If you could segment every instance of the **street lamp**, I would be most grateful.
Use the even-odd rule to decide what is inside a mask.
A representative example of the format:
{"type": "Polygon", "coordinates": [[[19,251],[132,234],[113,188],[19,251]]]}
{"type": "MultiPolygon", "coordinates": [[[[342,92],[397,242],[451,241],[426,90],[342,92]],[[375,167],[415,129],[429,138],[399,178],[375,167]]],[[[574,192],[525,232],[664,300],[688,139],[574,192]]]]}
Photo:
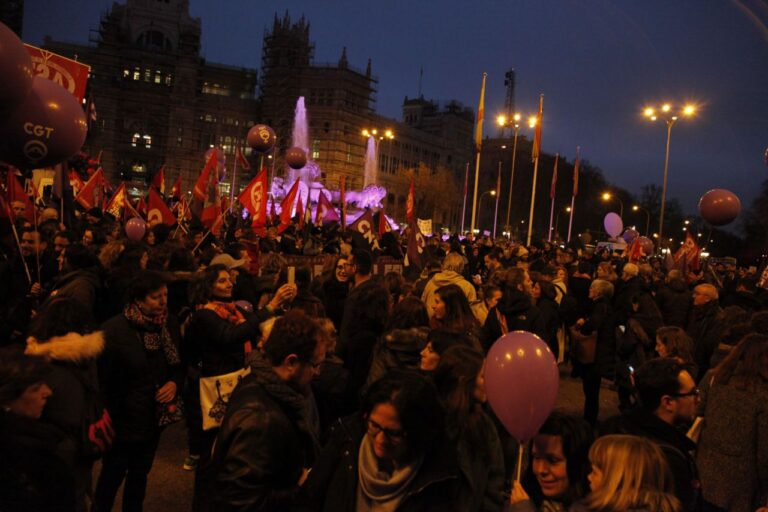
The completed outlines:
{"type": "Polygon", "coordinates": [[[572,207],[568,206],[563,209],[560,209],[557,214],[556,217],[555,225],[553,229],[554,229],[555,234],[558,234],[559,232],[558,228],[559,224],[559,216],[561,212],[569,213],[571,212],[571,208],[572,207]]]}
{"type": "Polygon", "coordinates": [[[511,234],[510,218],[511,212],[513,188],[516,162],[516,154],[519,129],[519,123],[522,116],[516,112],[510,120],[504,115],[499,115],[497,118],[497,122],[502,128],[502,136],[503,134],[503,129],[511,125],[513,128],[513,143],[511,169],[510,181],[506,219],[505,226],[505,230],[511,234]]]}
{"type": "MultiPolygon", "coordinates": [[[[478,201],[478,220],[479,221],[480,216],[482,209],[482,201],[484,197],[484,196],[489,195],[494,196],[496,195],[496,191],[497,190],[494,189],[483,192],[480,196],[480,197],[478,201]]],[[[478,222],[478,226],[480,223],[478,222]]]]}
{"type": "Polygon", "coordinates": [[[631,210],[635,211],[642,210],[646,215],[646,225],[645,236],[647,237],[649,232],[650,216],[650,214],[648,210],[638,205],[633,205],[631,210]]]}
{"type": "Polygon", "coordinates": [[[624,208],[623,201],[616,195],[612,194],[608,192],[604,192],[601,197],[603,201],[607,202],[611,200],[611,199],[615,199],[619,202],[620,206],[620,216],[623,222],[623,214],[624,208]]]}
{"type": "MultiPolygon", "coordinates": [[[[671,132],[673,124],[678,120],[678,116],[674,112],[673,105],[666,103],[659,108],[655,108],[650,106],[645,108],[643,113],[645,117],[651,121],[655,121],[661,117],[666,122],[667,128],[667,133],[665,157],[662,192],[660,209],[659,230],[660,239],[663,234],[663,225],[667,185],[671,132]]],[[[695,115],[696,109],[695,105],[687,104],[678,113],[684,117],[691,117],[695,115]]]]}

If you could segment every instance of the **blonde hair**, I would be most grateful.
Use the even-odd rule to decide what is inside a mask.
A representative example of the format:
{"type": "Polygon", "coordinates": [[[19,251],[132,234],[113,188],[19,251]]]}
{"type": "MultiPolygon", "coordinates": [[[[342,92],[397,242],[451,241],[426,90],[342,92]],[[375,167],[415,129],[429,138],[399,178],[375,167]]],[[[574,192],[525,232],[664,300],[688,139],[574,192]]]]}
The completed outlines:
{"type": "Polygon", "coordinates": [[[673,480],[668,464],[661,450],[650,441],[640,437],[625,435],[610,435],[598,438],[589,451],[589,459],[591,464],[602,472],[602,480],[599,488],[592,492],[585,498],[584,503],[590,510],[609,511],[625,511],[637,508],[642,508],[659,512],[680,512],[681,504],[673,494],[673,480]]]}

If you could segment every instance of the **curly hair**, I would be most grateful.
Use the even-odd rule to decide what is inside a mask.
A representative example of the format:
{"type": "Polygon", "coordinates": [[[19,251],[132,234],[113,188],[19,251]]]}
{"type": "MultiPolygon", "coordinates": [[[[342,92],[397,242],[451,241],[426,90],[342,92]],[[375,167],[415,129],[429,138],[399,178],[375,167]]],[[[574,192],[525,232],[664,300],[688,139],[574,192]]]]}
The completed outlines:
{"type": "Polygon", "coordinates": [[[327,338],[318,323],[301,310],[294,309],[289,311],[282,317],[276,320],[268,337],[264,344],[264,353],[273,366],[280,366],[288,355],[295,354],[300,361],[305,362],[311,361],[318,344],[327,338]]]}
{"type": "Polygon", "coordinates": [[[218,277],[221,272],[229,272],[226,266],[222,264],[216,264],[208,267],[195,275],[193,280],[190,285],[190,305],[197,305],[205,304],[210,301],[213,295],[213,286],[218,277]]]}

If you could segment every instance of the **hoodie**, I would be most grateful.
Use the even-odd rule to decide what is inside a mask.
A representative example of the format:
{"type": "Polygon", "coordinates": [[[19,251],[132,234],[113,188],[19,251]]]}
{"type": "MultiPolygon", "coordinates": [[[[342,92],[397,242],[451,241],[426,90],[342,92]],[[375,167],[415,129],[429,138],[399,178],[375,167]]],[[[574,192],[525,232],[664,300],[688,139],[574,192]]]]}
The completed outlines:
{"type": "Polygon", "coordinates": [[[474,286],[461,275],[454,271],[446,270],[436,273],[426,285],[421,298],[427,308],[430,319],[433,315],[432,305],[434,301],[434,295],[437,289],[450,284],[454,284],[460,287],[467,298],[470,305],[471,306],[477,302],[477,296],[474,286]]]}

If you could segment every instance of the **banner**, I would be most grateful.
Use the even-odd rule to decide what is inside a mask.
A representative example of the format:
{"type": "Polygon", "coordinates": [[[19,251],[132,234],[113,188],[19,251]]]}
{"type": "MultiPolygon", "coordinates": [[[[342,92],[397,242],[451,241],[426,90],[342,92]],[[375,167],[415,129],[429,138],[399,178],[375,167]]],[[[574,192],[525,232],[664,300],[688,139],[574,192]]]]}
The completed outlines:
{"type": "Polygon", "coordinates": [[[31,58],[35,75],[49,80],[62,86],[72,94],[82,103],[85,96],[87,81],[91,67],[87,65],[43,49],[28,44],[24,44],[31,58]]]}

